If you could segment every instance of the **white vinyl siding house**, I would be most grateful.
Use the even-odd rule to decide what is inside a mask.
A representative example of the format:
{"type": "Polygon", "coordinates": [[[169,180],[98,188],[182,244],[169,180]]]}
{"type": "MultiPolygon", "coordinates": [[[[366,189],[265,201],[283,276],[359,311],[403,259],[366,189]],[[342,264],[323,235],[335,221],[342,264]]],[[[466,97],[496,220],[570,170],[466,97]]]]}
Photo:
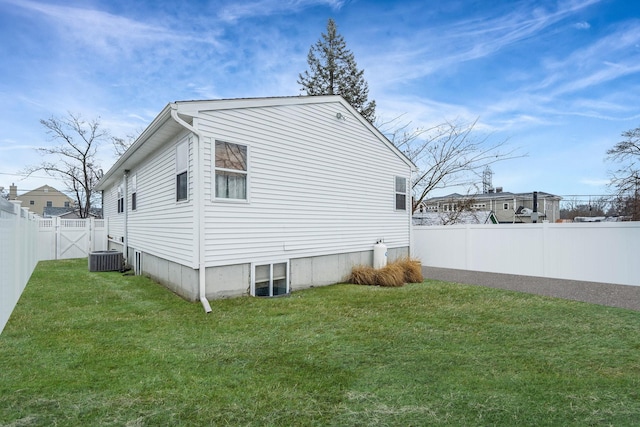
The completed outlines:
{"type": "MultiPolygon", "coordinates": [[[[126,233],[126,257],[132,264],[136,253],[143,259],[142,271],[189,299],[197,299],[198,287],[210,298],[269,290],[278,293],[286,281],[286,290],[343,281],[354,264],[371,263],[373,246],[380,239],[386,244],[391,258],[409,254],[411,229],[410,209],[398,209],[398,179],[410,182],[413,164],[339,96],[320,96],[180,102],[169,104],[100,182],[98,188],[103,191],[105,215],[114,216],[108,206],[113,203],[108,194],[125,179],[131,187],[131,175],[136,177],[136,210],[132,212],[129,188],[127,203],[126,227],[114,222],[113,234],[126,233]],[[177,176],[185,170],[178,167],[178,146],[188,143],[188,198],[177,201],[177,176]]],[[[410,194],[405,187],[405,202],[410,203],[410,194]]]]}

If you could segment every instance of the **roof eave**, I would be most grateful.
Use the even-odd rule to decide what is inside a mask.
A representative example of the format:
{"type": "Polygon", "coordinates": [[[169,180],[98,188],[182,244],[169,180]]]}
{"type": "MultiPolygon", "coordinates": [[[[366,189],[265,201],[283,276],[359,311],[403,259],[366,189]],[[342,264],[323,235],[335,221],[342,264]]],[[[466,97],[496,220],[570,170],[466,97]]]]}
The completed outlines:
{"type": "Polygon", "coordinates": [[[156,117],[151,123],[138,137],[130,147],[125,152],[103,176],[96,185],[95,189],[99,191],[106,189],[114,180],[118,178],[118,175],[129,167],[128,162],[131,157],[138,151],[147,140],[171,118],[170,112],[173,104],[169,103],[156,117]]]}

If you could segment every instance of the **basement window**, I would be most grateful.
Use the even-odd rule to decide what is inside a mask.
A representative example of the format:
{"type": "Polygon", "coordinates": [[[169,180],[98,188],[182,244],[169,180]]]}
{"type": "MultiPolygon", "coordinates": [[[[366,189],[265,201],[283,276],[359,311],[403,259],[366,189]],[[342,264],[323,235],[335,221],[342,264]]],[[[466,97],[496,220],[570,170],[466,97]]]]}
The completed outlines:
{"type": "Polygon", "coordinates": [[[142,252],[135,250],[134,251],[134,274],[137,275],[142,275],[142,252]]]}
{"type": "Polygon", "coordinates": [[[251,296],[270,297],[285,295],[289,294],[289,267],[288,262],[279,262],[281,263],[259,264],[253,264],[251,291],[251,296]]]}

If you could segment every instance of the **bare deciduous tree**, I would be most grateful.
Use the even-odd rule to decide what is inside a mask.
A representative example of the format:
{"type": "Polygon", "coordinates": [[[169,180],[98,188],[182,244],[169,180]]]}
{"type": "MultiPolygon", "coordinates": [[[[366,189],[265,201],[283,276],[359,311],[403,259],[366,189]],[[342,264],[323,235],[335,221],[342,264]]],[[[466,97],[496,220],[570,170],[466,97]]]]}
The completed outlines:
{"type": "Polygon", "coordinates": [[[640,127],[622,133],[623,140],[615,144],[613,148],[607,150],[607,159],[618,164],[618,169],[611,172],[611,181],[610,186],[615,189],[618,199],[625,202],[626,210],[625,214],[632,216],[632,220],[640,220],[640,127]]]}
{"type": "Polygon", "coordinates": [[[112,137],[111,140],[114,150],[116,157],[121,157],[136,140],[142,131],[138,129],[135,133],[127,134],[126,138],[116,137],[112,137]]]}
{"type": "MultiPolygon", "coordinates": [[[[472,122],[448,121],[430,128],[420,128],[410,129],[409,125],[397,126],[392,131],[382,132],[388,134],[390,139],[419,169],[412,182],[413,202],[413,213],[424,199],[434,190],[457,186],[475,187],[481,180],[482,172],[486,166],[502,161],[524,156],[516,154],[516,149],[506,150],[507,141],[491,142],[489,136],[479,134],[475,129],[478,119],[472,122]]],[[[381,124],[382,128],[393,124],[396,120],[381,124]]]]}
{"type": "Polygon", "coordinates": [[[560,218],[565,219],[573,219],[577,217],[605,216],[609,210],[612,201],[605,197],[589,197],[589,200],[580,199],[573,197],[562,201],[562,208],[560,211],[560,218]]]}
{"type": "Polygon", "coordinates": [[[474,219],[477,223],[479,219],[478,211],[472,209],[472,207],[477,200],[468,194],[467,196],[463,198],[453,199],[443,202],[449,205],[449,209],[438,212],[443,226],[444,225],[457,224],[464,216],[467,220],[474,219]]]}
{"type": "Polygon", "coordinates": [[[37,149],[41,154],[56,159],[44,161],[39,165],[27,168],[26,173],[30,174],[36,171],[42,171],[65,182],[69,191],[73,192],[79,209],[79,217],[84,218],[88,217],[91,209],[94,186],[101,177],[102,171],[96,161],[96,153],[98,148],[109,136],[109,132],[100,128],[100,122],[98,118],[87,122],[78,114],[68,113],[68,118],[52,118],[39,121],[46,128],[46,132],[57,145],[50,147],[42,147],[37,149]]]}

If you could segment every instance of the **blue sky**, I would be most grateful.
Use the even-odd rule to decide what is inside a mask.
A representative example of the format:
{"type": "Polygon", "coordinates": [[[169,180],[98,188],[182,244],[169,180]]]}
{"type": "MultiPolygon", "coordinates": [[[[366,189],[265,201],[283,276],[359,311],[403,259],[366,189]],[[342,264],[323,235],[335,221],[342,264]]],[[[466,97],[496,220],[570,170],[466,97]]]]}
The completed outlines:
{"type": "MultiPolygon", "coordinates": [[[[325,30],[328,17],[332,17],[364,72],[379,115],[385,121],[401,115],[414,126],[430,126],[449,120],[478,120],[477,130],[490,134],[490,141],[505,141],[529,156],[493,165],[493,184],[514,192],[543,191],[564,196],[605,194],[610,164],[604,161],[606,150],[619,141],[621,132],[640,126],[640,2],[624,0],[529,1],[435,0],[372,1],[344,0],[166,1],[94,0],[80,1],[0,0],[0,92],[4,105],[0,120],[0,187],[15,182],[20,190],[29,190],[46,183],[63,190],[64,185],[40,174],[23,180],[18,171],[43,160],[33,149],[51,144],[39,119],[65,116],[69,110],[89,118],[100,117],[103,126],[119,137],[142,130],[168,102],[180,100],[299,95],[298,74],[306,69],[306,53],[325,30]]],[[[100,159],[105,171],[115,160],[111,147],[105,146],[100,159]]]]}

